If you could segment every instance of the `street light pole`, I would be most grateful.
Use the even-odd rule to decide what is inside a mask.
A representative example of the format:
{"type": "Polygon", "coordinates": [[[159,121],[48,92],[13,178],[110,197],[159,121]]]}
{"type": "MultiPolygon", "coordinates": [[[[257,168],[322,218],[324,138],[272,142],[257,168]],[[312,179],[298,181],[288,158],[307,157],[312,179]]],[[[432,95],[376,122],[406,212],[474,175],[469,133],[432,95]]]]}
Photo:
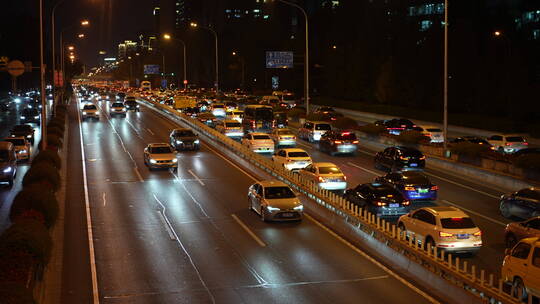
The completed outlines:
{"type": "MultiPolygon", "coordinates": [[[[218,47],[218,37],[217,32],[213,29],[209,27],[199,26],[202,28],[206,29],[213,33],[215,39],[215,82],[214,87],[215,85],[216,94],[219,90],[219,59],[218,54],[219,56],[218,47]]],[[[196,23],[190,23],[191,27],[198,27],[199,25],[196,23]]]]}
{"type": "Polygon", "coordinates": [[[276,0],[281,2],[297,8],[303,13],[305,20],[305,50],[304,73],[304,98],[306,106],[306,112],[309,113],[310,104],[309,95],[309,35],[308,20],[308,16],[306,12],[302,7],[295,3],[284,0],[276,0]]]}
{"type": "Polygon", "coordinates": [[[52,84],[53,94],[53,102],[56,102],[55,97],[56,99],[56,87],[55,83],[56,69],[56,55],[55,50],[56,52],[55,29],[55,13],[57,8],[60,4],[64,3],[64,0],[61,0],[55,4],[52,10],[52,69],[53,75],[52,79],[53,85],[52,84]]]}
{"type": "Polygon", "coordinates": [[[448,143],[448,0],[445,0],[444,5],[444,69],[443,100],[443,131],[444,143],[443,145],[445,156],[447,152],[448,143]]]}
{"type": "Polygon", "coordinates": [[[45,150],[47,147],[47,141],[46,118],[47,109],[46,104],[45,79],[44,58],[43,32],[43,0],[40,0],[39,4],[40,22],[40,93],[42,109],[41,116],[41,132],[42,140],[41,151],[45,150]]]}
{"type": "Polygon", "coordinates": [[[163,37],[166,40],[170,40],[172,39],[179,42],[183,45],[183,79],[184,89],[187,90],[187,62],[186,57],[187,59],[186,50],[186,45],[184,41],[180,39],[176,38],[172,38],[171,35],[167,34],[164,34],[163,37]]]}

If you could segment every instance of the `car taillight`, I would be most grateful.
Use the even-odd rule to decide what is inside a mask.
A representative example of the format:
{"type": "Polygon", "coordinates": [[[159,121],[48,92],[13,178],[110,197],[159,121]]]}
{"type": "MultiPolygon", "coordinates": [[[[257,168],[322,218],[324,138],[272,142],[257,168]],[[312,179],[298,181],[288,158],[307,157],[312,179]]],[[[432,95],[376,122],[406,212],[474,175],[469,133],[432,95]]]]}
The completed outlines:
{"type": "Polygon", "coordinates": [[[376,204],[378,206],[386,206],[386,203],[381,201],[377,201],[376,204]]]}
{"type": "Polygon", "coordinates": [[[403,204],[401,205],[406,206],[410,205],[410,201],[406,200],[401,203],[403,204]]]}
{"type": "Polygon", "coordinates": [[[432,186],[430,189],[434,191],[436,191],[440,188],[437,186],[432,186]]]}
{"type": "Polygon", "coordinates": [[[353,144],[357,144],[360,142],[358,140],[354,140],[353,143],[353,144]]]}
{"type": "Polygon", "coordinates": [[[482,234],[482,232],[480,231],[473,233],[473,236],[480,237],[482,234]]]}
{"type": "Polygon", "coordinates": [[[524,142],[521,144],[525,145],[528,145],[528,142],[524,142]]]}
{"type": "Polygon", "coordinates": [[[453,237],[453,234],[452,233],[448,233],[444,232],[440,231],[442,232],[439,232],[439,236],[442,237],[453,237]]]}
{"type": "Polygon", "coordinates": [[[504,145],[508,146],[512,145],[510,144],[513,144],[508,142],[504,145]]]}
{"type": "Polygon", "coordinates": [[[421,160],[425,160],[426,158],[424,155],[419,158],[421,160]]]}
{"type": "Polygon", "coordinates": [[[407,191],[415,191],[415,187],[410,186],[406,186],[405,189],[407,191]]]}
{"type": "Polygon", "coordinates": [[[341,141],[337,140],[333,142],[336,144],[340,144],[343,142],[341,141]]]}
{"type": "Polygon", "coordinates": [[[252,128],[255,129],[256,127],[255,121],[253,120],[252,119],[251,124],[252,128]]]}
{"type": "Polygon", "coordinates": [[[403,160],[408,160],[409,158],[410,157],[400,156],[400,159],[403,160]]]}
{"type": "Polygon", "coordinates": [[[347,178],[344,174],[343,179],[344,180],[345,180],[346,182],[347,178]]]}

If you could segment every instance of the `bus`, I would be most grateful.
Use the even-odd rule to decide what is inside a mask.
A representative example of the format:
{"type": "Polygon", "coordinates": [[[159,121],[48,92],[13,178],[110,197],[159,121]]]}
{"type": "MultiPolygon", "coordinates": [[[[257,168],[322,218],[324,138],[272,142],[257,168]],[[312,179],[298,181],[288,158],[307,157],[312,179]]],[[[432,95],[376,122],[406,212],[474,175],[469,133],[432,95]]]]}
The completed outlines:
{"type": "Polygon", "coordinates": [[[142,81],[140,85],[140,88],[143,90],[151,90],[151,82],[149,81],[142,81]]]}
{"type": "Polygon", "coordinates": [[[267,105],[247,105],[244,110],[244,116],[242,120],[243,129],[245,133],[254,132],[259,132],[270,133],[275,126],[275,121],[272,107],[267,105]]]}

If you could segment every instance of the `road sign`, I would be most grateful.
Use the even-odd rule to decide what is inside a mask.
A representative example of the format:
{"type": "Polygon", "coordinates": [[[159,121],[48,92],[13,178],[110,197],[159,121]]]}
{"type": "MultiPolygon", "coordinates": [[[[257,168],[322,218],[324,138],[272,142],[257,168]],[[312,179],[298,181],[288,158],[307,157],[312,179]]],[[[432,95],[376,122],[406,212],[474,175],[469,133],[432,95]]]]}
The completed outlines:
{"type": "Polygon", "coordinates": [[[11,60],[7,65],[7,69],[11,76],[17,77],[23,74],[25,70],[25,66],[24,63],[18,60],[11,60]]]}

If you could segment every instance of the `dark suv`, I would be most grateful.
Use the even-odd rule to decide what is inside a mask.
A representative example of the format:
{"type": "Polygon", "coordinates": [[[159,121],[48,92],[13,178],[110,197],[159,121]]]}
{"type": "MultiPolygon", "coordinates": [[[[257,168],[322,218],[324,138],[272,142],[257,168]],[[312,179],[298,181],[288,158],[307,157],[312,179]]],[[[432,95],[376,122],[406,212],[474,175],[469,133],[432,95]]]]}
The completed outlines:
{"type": "Polygon", "coordinates": [[[375,167],[386,169],[392,171],[406,169],[421,169],[425,167],[425,156],[419,151],[413,148],[396,146],[397,147],[389,147],[382,151],[377,153],[375,157],[375,167]]]}
{"type": "Polygon", "coordinates": [[[127,97],[124,103],[124,105],[127,111],[134,111],[139,112],[140,110],[139,106],[135,99],[136,98],[131,98],[127,97]]]}
{"type": "Polygon", "coordinates": [[[526,219],[533,217],[540,216],[540,189],[536,188],[525,188],[515,192],[507,194],[501,196],[500,205],[500,211],[503,216],[508,218],[511,217],[517,217],[521,218],[526,219]]]}
{"type": "Polygon", "coordinates": [[[31,108],[25,108],[27,109],[23,109],[21,113],[20,118],[21,123],[33,123],[31,122],[39,123],[40,121],[40,113],[37,109],[31,108]]]}
{"type": "Polygon", "coordinates": [[[358,147],[357,145],[359,142],[354,132],[346,131],[329,131],[323,134],[319,142],[319,149],[324,152],[328,153],[333,156],[333,155],[341,153],[344,154],[350,154],[355,155],[357,151],[358,147]]]}
{"type": "Polygon", "coordinates": [[[200,141],[198,137],[191,129],[183,128],[178,128],[180,129],[175,129],[171,132],[170,137],[170,145],[177,150],[200,150],[200,141]]]}
{"type": "Polygon", "coordinates": [[[424,201],[435,201],[437,198],[438,187],[431,182],[427,176],[420,172],[416,171],[405,171],[401,172],[393,172],[375,179],[375,182],[390,185],[400,191],[405,198],[409,200],[424,201]]]}

